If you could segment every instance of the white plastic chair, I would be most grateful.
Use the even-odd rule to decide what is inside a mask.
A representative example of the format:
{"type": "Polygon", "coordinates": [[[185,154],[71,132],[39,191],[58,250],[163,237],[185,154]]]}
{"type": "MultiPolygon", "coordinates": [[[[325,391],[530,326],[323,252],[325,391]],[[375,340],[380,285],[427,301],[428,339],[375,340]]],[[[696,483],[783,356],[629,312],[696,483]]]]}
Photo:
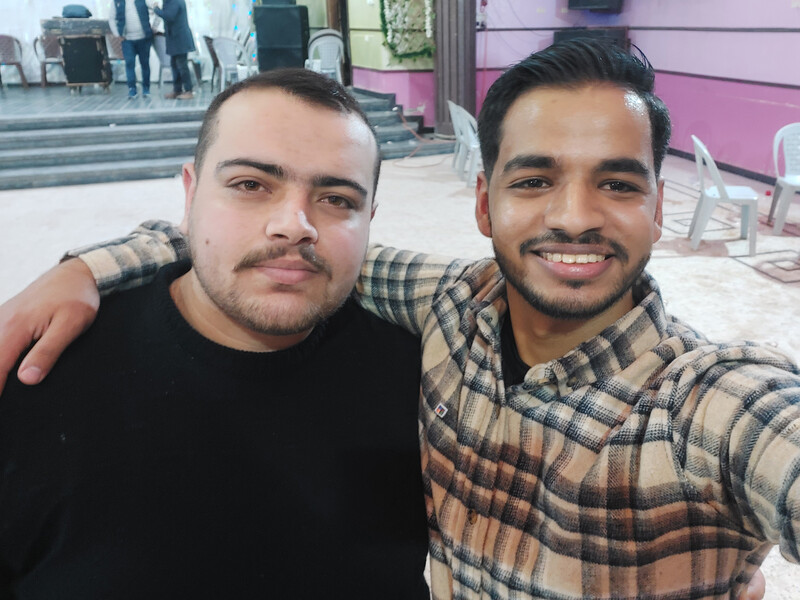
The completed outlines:
{"type": "Polygon", "coordinates": [[[344,46],[341,33],[332,29],[322,29],[311,36],[309,40],[308,57],[305,63],[305,68],[319,72],[331,77],[340,83],[343,83],[342,70],[342,62],[344,55],[344,46]]]}
{"type": "Polygon", "coordinates": [[[717,204],[724,203],[737,204],[741,206],[741,239],[749,238],[749,253],[752,257],[756,253],[757,219],[758,215],[757,211],[758,195],[756,191],[747,186],[726,186],[723,181],[716,165],[704,144],[696,136],[692,135],[700,184],[700,195],[689,231],[690,244],[693,251],[698,248],[704,231],[717,204]],[[713,185],[706,187],[704,173],[707,168],[713,185]]]}
{"type": "Polygon", "coordinates": [[[235,82],[239,80],[240,69],[248,76],[258,71],[258,68],[249,57],[245,48],[239,41],[232,38],[222,37],[214,37],[212,41],[214,50],[219,61],[220,75],[220,91],[224,90],[233,74],[235,82]]]}
{"type": "Polygon", "coordinates": [[[774,139],[773,150],[775,168],[777,179],[772,202],[767,223],[771,223],[775,215],[773,234],[778,235],[782,232],[790,205],[795,196],[795,192],[800,190],[800,123],[793,123],[785,126],[778,131],[774,139]],[[785,167],[783,176],[779,168],[779,149],[782,143],[785,167]]]}
{"type": "Polygon", "coordinates": [[[476,184],[478,171],[482,165],[476,120],[467,110],[448,99],[448,105],[456,139],[454,151],[453,166],[460,178],[465,179],[467,186],[473,188],[476,184]]]}

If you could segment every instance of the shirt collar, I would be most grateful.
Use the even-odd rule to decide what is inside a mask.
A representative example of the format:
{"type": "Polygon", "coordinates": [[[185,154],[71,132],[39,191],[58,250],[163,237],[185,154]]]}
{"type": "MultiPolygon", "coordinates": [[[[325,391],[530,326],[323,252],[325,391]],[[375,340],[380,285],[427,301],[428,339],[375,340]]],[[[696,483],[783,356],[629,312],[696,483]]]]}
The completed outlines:
{"type": "MultiPolygon", "coordinates": [[[[523,385],[529,387],[542,385],[549,382],[557,385],[562,393],[591,384],[599,379],[609,377],[625,369],[643,354],[659,344],[667,335],[669,318],[666,314],[657,282],[648,273],[643,273],[634,285],[634,298],[641,299],[632,310],[597,335],[587,340],[561,357],[539,365],[534,365],[527,373],[523,385]]],[[[487,294],[477,306],[479,327],[494,340],[495,347],[499,349],[500,334],[507,307],[505,296],[505,282],[501,281],[503,294],[496,293],[500,285],[494,287],[493,293],[487,294]]]]}

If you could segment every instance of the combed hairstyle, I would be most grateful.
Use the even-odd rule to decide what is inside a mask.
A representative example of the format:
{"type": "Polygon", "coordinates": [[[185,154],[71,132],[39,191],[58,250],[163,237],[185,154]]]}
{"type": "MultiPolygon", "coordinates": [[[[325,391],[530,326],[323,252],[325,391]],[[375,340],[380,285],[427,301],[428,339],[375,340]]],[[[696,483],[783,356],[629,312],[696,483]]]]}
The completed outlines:
{"type": "Polygon", "coordinates": [[[221,107],[227,100],[238,93],[248,90],[278,89],[306,103],[341,113],[356,115],[367,125],[375,141],[377,154],[373,172],[374,178],[373,197],[377,186],[381,163],[379,146],[374,130],[370,124],[367,116],[356,100],[337,81],[310,70],[299,68],[283,68],[262,72],[235,83],[217,95],[206,110],[200,130],[194,156],[195,171],[198,177],[208,149],[216,138],[219,119],[218,114],[221,107]]]}
{"type": "Polygon", "coordinates": [[[574,88],[594,82],[608,82],[635,93],[641,98],[647,107],[650,122],[655,174],[658,178],[671,133],[669,113],[664,103],[653,93],[655,77],[654,70],[645,56],[640,51],[638,56],[629,53],[609,41],[600,39],[579,38],[554,44],[543,50],[534,53],[513,66],[497,79],[488,92],[478,119],[478,130],[485,175],[490,179],[497,160],[503,133],[502,128],[504,119],[513,102],[523,94],[535,88],[544,86],[574,88]]]}

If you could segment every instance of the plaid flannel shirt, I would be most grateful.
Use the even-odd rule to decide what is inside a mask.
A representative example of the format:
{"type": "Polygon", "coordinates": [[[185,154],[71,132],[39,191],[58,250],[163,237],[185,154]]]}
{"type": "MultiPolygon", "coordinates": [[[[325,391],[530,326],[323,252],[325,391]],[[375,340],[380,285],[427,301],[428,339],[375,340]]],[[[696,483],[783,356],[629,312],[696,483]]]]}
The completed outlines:
{"type": "MultiPolygon", "coordinates": [[[[501,371],[500,333],[506,306],[504,281],[494,261],[456,261],[379,247],[370,249],[358,287],[365,307],[421,336],[423,349],[421,440],[430,534],[432,593],[435,599],[543,598],[554,599],[669,599],[734,597],[776,542],[790,561],[799,562],[800,488],[800,372],[784,355],[750,343],[713,344],[665,312],[655,281],[644,275],[637,284],[641,302],[620,320],[558,359],[532,367],[521,384],[505,388],[501,371]]],[[[156,268],[144,258],[148,244],[134,236],[122,250],[112,245],[84,256],[101,281],[124,281],[128,269],[136,279],[156,268]]],[[[173,230],[153,223],[156,231],[144,237],[168,242],[173,230]]]]}

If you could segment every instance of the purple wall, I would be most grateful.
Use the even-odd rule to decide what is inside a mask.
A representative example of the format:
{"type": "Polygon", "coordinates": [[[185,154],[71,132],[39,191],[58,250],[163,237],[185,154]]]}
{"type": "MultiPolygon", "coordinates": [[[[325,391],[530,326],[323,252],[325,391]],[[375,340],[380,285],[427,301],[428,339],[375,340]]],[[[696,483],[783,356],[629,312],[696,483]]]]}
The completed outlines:
{"type": "Polygon", "coordinates": [[[717,161],[762,174],[775,175],[771,156],[773,136],[780,127],[791,122],[800,122],[800,59],[796,58],[800,43],[800,3],[783,0],[693,0],[678,2],[674,0],[624,0],[624,11],[618,15],[606,15],[566,9],[567,0],[520,2],[516,0],[490,0],[486,10],[487,31],[477,33],[476,48],[477,75],[476,80],[478,107],[482,103],[487,89],[506,66],[551,43],[553,29],[574,26],[629,26],[631,40],[644,51],[657,70],[657,92],[670,108],[674,126],[672,148],[692,152],[690,134],[699,135],[717,161]]]}

